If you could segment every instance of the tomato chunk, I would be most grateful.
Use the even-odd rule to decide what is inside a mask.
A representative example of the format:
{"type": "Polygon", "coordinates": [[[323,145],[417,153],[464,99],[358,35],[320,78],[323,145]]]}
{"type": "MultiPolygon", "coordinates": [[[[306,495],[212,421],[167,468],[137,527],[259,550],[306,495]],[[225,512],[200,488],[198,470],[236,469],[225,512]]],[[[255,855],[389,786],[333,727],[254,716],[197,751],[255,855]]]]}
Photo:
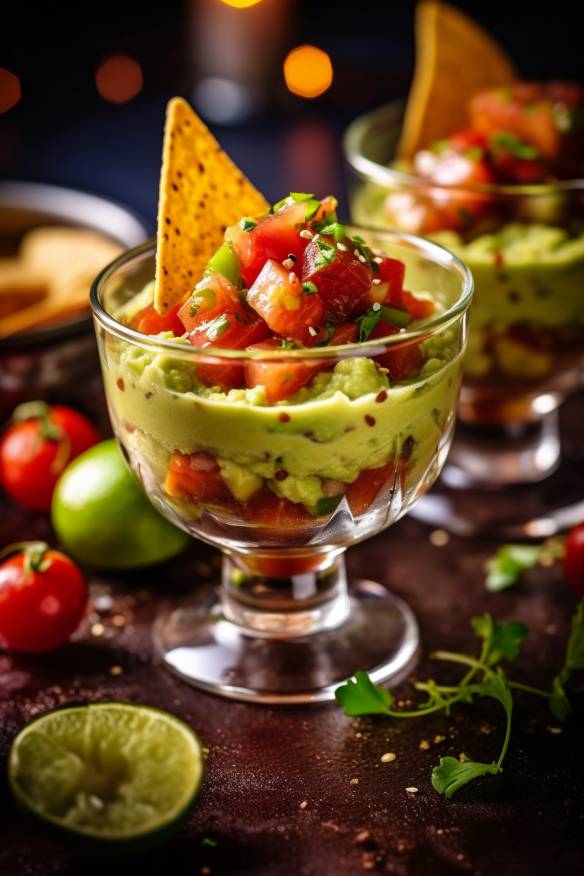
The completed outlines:
{"type": "Polygon", "coordinates": [[[174,335],[179,336],[184,334],[184,326],[178,315],[180,305],[177,305],[164,315],[158,313],[153,306],[149,306],[138,313],[132,322],[132,327],[143,334],[154,335],[164,332],[172,331],[174,335]]]}
{"type": "Polygon", "coordinates": [[[179,308],[178,315],[186,331],[190,332],[202,323],[210,321],[240,302],[237,287],[221,274],[216,273],[204,278],[199,282],[189,299],[179,308]]]}
{"type": "MultiPolygon", "coordinates": [[[[390,379],[394,382],[400,381],[422,366],[424,359],[417,341],[409,341],[393,346],[389,346],[386,352],[374,358],[377,363],[388,370],[390,379]]],[[[381,338],[398,333],[399,329],[381,320],[371,332],[370,338],[381,338]]]]}
{"type": "MultiPolygon", "coordinates": [[[[251,388],[259,386],[263,386],[267,401],[273,403],[290,397],[298,390],[310,382],[316,373],[323,369],[323,361],[312,364],[307,361],[277,361],[271,362],[256,360],[247,360],[244,365],[245,379],[246,385],[251,388]]],[[[278,349],[280,345],[278,339],[272,339],[261,343],[253,345],[249,349],[263,350],[278,349]]]]}
{"type": "Polygon", "coordinates": [[[402,305],[414,319],[424,319],[432,316],[435,311],[435,305],[432,300],[424,298],[419,298],[411,292],[403,289],[401,295],[402,305]]]}
{"type": "Polygon", "coordinates": [[[227,486],[221,477],[219,466],[212,455],[204,451],[198,451],[188,456],[177,451],[172,454],[164,485],[165,492],[172,496],[196,502],[234,500],[227,486]]]}
{"type": "Polygon", "coordinates": [[[366,307],[367,294],[371,286],[372,275],[370,269],[360,261],[354,250],[354,245],[347,239],[340,244],[344,249],[339,249],[333,237],[318,235],[308,245],[304,253],[302,269],[302,281],[313,283],[325,307],[325,317],[332,322],[342,322],[362,312],[366,307]]]}
{"type": "Polygon", "coordinates": [[[307,242],[299,233],[305,223],[306,205],[301,202],[292,202],[277,212],[256,220],[256,225],[246,232],[240,222],[227,229],[225,237],[232,245],[239,259],[242,276],[247,287],[252,285],[267,261],[271,259],[282,262],[291,254],[298,262],[301,258],[307,242]]]}
{"type": "Polygon", "coordinates": [[[369,289],[367,299],[369,304],[378,303],[385,304],[396,307],[402,307],[402,298],[401,296],[405,271],[405,264],[399,260],[388,257],[381,257],[381,261],[378,264],[378,271],[374,273],[373,279],[381,280],[379,284],[372,285],[369,289]]]}
{"type": "Polygon", "coordinates": [[[324,318],[324,305],[319,295],[306,293],[297,275],[287,270],[275,260],[269,258],[247,294],[247,302],[265,321],[273,332],[286,338],[292,338],[305,342],[310,336],[310,328],[316,329],[324,318]]]}
{"type": "Polygon", "coordinates": [[[277,530],[281,528],[291,527],[312,522],[313,518],[307,510],[300,504],[294,503],[273,493],[269,488],[265,487],[258,491],[244,506],[244,514],[247,519],[260,525],[277,530]]]}
{"type": "Polygon", "coordinates": [[[377,468],[363,470],[352,484],[347,485],[346,497],[353,516],[358,517],[366,512],[385,485],[394,478],[395,468],[393,462],[377,468]]]}

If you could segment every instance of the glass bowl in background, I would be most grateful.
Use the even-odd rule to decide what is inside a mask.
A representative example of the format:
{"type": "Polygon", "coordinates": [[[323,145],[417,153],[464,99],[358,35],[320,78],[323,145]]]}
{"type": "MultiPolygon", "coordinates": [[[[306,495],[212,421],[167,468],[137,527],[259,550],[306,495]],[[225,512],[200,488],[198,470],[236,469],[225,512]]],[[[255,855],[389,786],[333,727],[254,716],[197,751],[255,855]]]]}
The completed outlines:
{"type": "Polygon", "coordinates": [[[343,556],[345,548],[384,529],[406,512],[438,476],[451,442],[466,336],[466,315],[472,292],[472,276],[454,255],[431,243],[406,235],[356,229],[371,246],[406,263],[406,279],[412,291],[431,291],[441,306],[439,314],[390,338],[339,347],[260,351],[196,349],[184,341],[141,335],[113,317],[153,278],[155,247],[149,243],[118,258],[95,280],[91,297],[106,394],[113,428],[123,452],[154,506],[177,526],[223,550],[224,559],[221,587],[198,589],[193,601],[157,619],[154,642],[168,667],[193,684],[230,697],[267,702],[301,702],[333,699],[335,687],[359,668],[369,670],[375,682],[394,680],[410,668],[418,650],[418,626],[408,607],[377,582],[359,581],[347,586],[343,556]],[[251,366],[333,370],[351,375],[353,390],[313,399],[301,395],[269,406],[252,393],[203,391],[195,376],[221,369],[245,369],[251,366]],[[406,355],[423,344],[426,361],[417,378],[383,388],[375,384],[381,376],[370,360],[406,355]],[[315,504],[310,513],[298,500],[313,491],[315,504]]]}
{"type": "Polygon", "coordinates": [[[394,160],[403,118],[403,104],[390,104],[355,120],[345,133],[344,148],[349,170],[351,216],[355,222],[382,228],[394,228],[430,237],[455,252],[473,271],[476,288],[473,301],[456,440],[439,484],[417,507],[416,516],[464,535],[485,531],[506,536],[546,536],[575,523],[584,516],[584,499],[581,483],[581,464],[562,457],[557,409],[566,398],[584,385],[584,180],[526,185],[441,186],[408,172],[394,160]],[[561,479],[552,476],[562,461],[564,469],[561,479]]]}
{"type": "MultiPolygon", "coordinates": [[[[102,404],[94,405],[95,397],[101,397],[97,351],[88,307],[85,313],[45,327],[0,339],[0,422],[9,417],[15,407],[22,402],[39,399],[54,403],[72,404],[86,411],[88,402],[92,405],[91,416],[101,413],[102,404]]],[[[142,242],[149,234],[143,222],[127,208],[97,196],[59,186],[26,182],[1,182],[0,187],[0,257],[11,256],[16,253],[21,239],[27,231],[40,226],[61,226],[87,228],[101,233],[126,249],[142,242]]]]}

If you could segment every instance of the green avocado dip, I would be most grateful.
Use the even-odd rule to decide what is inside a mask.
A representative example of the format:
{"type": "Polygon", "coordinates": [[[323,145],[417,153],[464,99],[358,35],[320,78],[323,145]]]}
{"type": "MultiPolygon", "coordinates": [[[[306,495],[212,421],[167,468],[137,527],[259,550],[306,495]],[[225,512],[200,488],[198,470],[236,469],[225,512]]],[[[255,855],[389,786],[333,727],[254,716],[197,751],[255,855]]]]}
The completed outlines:
{"type": "Polygon", "coordinates": [[[480,379],[495,370],[504,375],[524,379],[538,379],[550,372],[555,364],[555,351],[550,341],[555,336],[560,346],[577,337],[584,328],[584,234],[574,237],[562,228],[541,224],[527,225],[512,222],[494,233],[483,234],[466,244],[456,232],[446,231],[433,234],[432,239],[454,252],[470,267],[474,276],[476,289],[471,311],[469,342],[464,365],[466,375],[480,379]],[[507,330],[516,325],[528,327],[540,333],[531,335],[531,344],[528,331],[522,336],[507,330]]]}
{"type": "Polygon", "coordinates": [[[301,505],[311,516],[318,516],[334,496],[339,496],[366,470],[404,463],[405,489],[418,484],[432,469],[440,443],[451,425],[461,377],[461,354],[457,352],[456,332],[452,329],[420,345],[425,359],[416,377],[392,385],[384,368],[365,356],[339,360],[332,370],[317,373],[311,382],[285,401],[268,405],[262,387],[224,391],[199,383],[192,362],[174,353],[157,353],[119,341],[108,351],[108,368],[104,375],[114,420],[125,433],[122,440],[134,443],[135,453],[156,483],[164,480],[172,454],[191,455],[202,451],[216,459],[221,476],[235,502],[246,502],[266,486],[277,496],[301,505]]]}

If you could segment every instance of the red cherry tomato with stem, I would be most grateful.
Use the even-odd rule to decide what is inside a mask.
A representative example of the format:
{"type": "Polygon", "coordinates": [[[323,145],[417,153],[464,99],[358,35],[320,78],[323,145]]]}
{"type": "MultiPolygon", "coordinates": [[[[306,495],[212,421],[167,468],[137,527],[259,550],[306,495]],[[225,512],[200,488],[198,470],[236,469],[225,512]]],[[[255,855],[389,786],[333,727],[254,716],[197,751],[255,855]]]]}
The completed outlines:
{"type": "Polygon", "coordinates": [[[99,441],[100,437],[94,426],[82,415],[71,408],[58,406],[50,407],[41,401],[25,403],[14,410],[12,420],[0,442],[0,482],[9,496],[28,510],[49,511],[54,488],[59,477],[68,463],[99,441]]]}
{"type": "Polygon", "coordinates": [[[85,612],[88,596],[84,578],[75,563],[62,553],[51,549],[43,542],[30,542],[12,545],[0,553],[0,640],[8,648],[27,653],[42,653],[50,651],[65,643],[78,626],[85,612]]]}

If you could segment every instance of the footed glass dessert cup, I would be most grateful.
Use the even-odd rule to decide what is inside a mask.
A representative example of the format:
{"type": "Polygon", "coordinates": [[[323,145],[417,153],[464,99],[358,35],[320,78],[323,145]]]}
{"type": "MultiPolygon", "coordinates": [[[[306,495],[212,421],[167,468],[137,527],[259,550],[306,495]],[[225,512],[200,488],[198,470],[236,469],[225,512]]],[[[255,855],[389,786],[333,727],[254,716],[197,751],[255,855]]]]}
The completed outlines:
{"type": "Polygon", "coordinates": [[[154,275],[155,246],[150,243],[128,252],[106,268],[94,282],[91,299],[110,417],[119,445],[153,505],[168,519],[192,535],[223,550],[222,581],[213,587],[198,587],[189,602],[174,607],[156,621],[154,633],[157,651],[170,669],[194,685],[236,699],[276,703],[332,700],[336,686],[362,668],[377,682],[396,680],[412,668],[418,649],[418,626],[409,608],[380,583],[367,580],[347,582],[343,557],[346,548],[381,531],[402,516],[435,480],[444,463],[451,442],[465,346],[467,310],[472,296],[472,277],[458,258],[435,244],[407,235],[355,229],[371,246],[405,262],[407,289],[433,295],[436,314],[386,338],[341,346],[247,351],[195,348],[182,338],[142,335],[115,318],[154,275]],[[270,405],[261,387],[221,391],[208,376],[229,368],[231,386],[250,369],[280,369],[279,376],[309,368],[312,380],[288,399],[270,405]],[[413,378],[392,384],[382,363],[389,357],[413,356],[420,364],[413,378]]]}
{"type": "Polygon", "coordinates": [[[584,497],[581,487],[581,462],[562,451],[558,422],[558,407],[584,384],[584,179],[524,185],[441,186],[415,175],[394,159],[403,119],[403,105],[392,103],[354,121],[345,134],[344,149],[349,168],[351,213],[354,221],[381,228],[392,228],[422,234],[454,251],[472,271],[476,287],[470,317],[468,346],[458,412],[459,424],[449,460],[436,487],[416,507],[413,515],[462,535],[485,533],[513,538],[549,536],[580,521],[584,515],[584,497]]]}

